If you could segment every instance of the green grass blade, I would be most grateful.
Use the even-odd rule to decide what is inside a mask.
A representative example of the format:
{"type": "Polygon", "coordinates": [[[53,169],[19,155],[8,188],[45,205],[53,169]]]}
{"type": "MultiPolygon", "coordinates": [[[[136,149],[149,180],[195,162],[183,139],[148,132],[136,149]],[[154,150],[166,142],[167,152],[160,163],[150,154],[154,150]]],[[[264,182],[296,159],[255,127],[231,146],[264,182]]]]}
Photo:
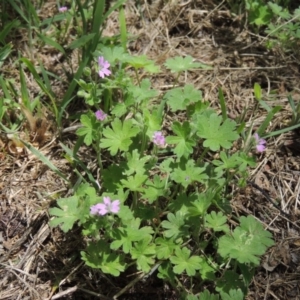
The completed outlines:
{"type": "Polygon", "coordinates": [[[7,44],[2,48],[0,50],[0,68],[3,64],[3,63],[5,60],[10,54],[12,50],[12,46],[10,42],[9,44],[7,44]]]}
{"type": "Polygon", "coordinates": [[[50,18],[45,19],[40,23],[40,27],[43,28],[47,25],[48,26],[49,26],[53,23],[58,22],[60,22],[66,19],[66,16],[63,14],[60,14],[56,15],[50,18]]]}
{"type": "Polygon", "coordinates": [[[88,177],[90,183],[91,183],[98,191],[99,187],[96,181],[91,173],[84,163],[83,163],[78,159],[76,155],[74,155],[74,152],[62,143],[60,142],[59,144],[69,157],[71,157],[74,162],[84,170],[88,177]]]}
{"type": "Polygon", "coordinates": [[[237,129],[237,133],[240,134],[243,132],[246,126],[246,122],[242,122],[238,128],[237,129]]]}
{"type": "Polygon", "coordinates": [[[78,137],[73,149],[73,156],[76,157],[77,155],[77,153],[79,149],[84,143],[84,136],[78,136],[78,137]]]}
{"type": "Polygon", "coordinates": [[[37,34],[42,41],[46,44],[56,49],[65,55],[66,55],[64,48],[58,43],[52,39],[39,33],[37,33],[37,34]]]}
{"type": "Polygon", "coordinates": [[[94,38],[95,34],[96,33],[92,33],[90,34],[84,35],[79,38],[71,43],[68,47],[69,48],[73,50],[77,48],[79,48],[85,46],[90,40],[94,38]]]}
{"type": "Polygon", "coordinates": [[[114,11],[120,8],[126,1],[127,0],[118,0],[105,14],[104,16],[104,20],[114,11]]]}
{"type": "Polygon", "coordinates": [[[30,151],[41,161],[46,165],[59,176],[67,182],[69,182],[67,178],[65,176],[51,161],[38,150],[28,143],[22,140],[20,140],[26,147],[29,151],[30,151]]]}
{"type": "Polygon", "coordinates": [[[261,106],[268,112],[271,112],[272,109],[271,108],[265,101],[261,100],[259,101],[258,101],[261,106]]]}
{"type": "Polygon", "coordinates": [[[261,86],[257,83],[255,83],[254,86],[254,94],[257,101],[261,101],[262,97],[262,93],[261,86]]]}
{"type": "Polygon", "coordinates": [[[48,74],[48,73],[45,69],[41,61],[38,59],[39,64],[41,73],[42,74],[43,80],[45,84],[46,89],[52,94],[50,95],[54,95],[54,93],[52,89],[48,74]]]}
{"type": "MultiPolygon", "coordinates": [[[[83,2],[77,0],[76,3],[78,7],[78,10],[80,14],[82,23],[82,29],[83,35],[89,34],[88,33],[88,24],[86,19],[86,15],[85,13],[86,9],[83,6],[81,2],[83,2]]],[[[85,5],[85,7],[87,3],[86,1],[85,5]]]]}
{"type": "Polygon", "coordinates": [[[104,17],[103,15],[105,7],[105,2],[107,1],[101,1],[95,0],[94,3],[93,21],[92,26],[92,33],[96,33],[95,34],[99,33],[99,29],[100,29],[104,21],[104,17]]]}
{"type": "MultiPolygon", "coordinates": [[[[92,24],[92,31],[95,35],[91,42],[88,45],[86,49],[87,53],[92,54],[96,49],[101,37],[102,32],[101,27],[104,21],[104,15],[103,17],[105,6],[105,1],[99,1],[95,0],[94,3],[94,8],[92,24]]],[[[85,56],[83,57],[86,57],[86,53],[85,56]]]]}
{"type": "Polygon", "coordinates": [[[84,69],[87,65],[89,61],[89,59],[88,57],[84,59],[79,66],[79,67],[64,96],[61,104],[59,108],[57,123],[58,123],[58,127],[61,131],[61,122],[63,114],[64,113],[66,108],[71,101],[74,97],[72,95],[77,85],[77,81],[80,79],[84,69]]]}
{"type": "Polygon", "coordinates": [[[4,100],[1,96],[0,101],[0,122],[1,122],[3,117],[6,110],[6,108],[4,106],[4,100]]]}
{"type": "Polygon", "coordinates": [[[273,118],[276,113],[280,111],[282,107],[281,106],[277,106],[275,107],[269,112],[264,121],[260,126],[257,131],[258,135],[261,136],[265,131],[270,122],[273,118]]]}
{"type": "Polygon", "coordinates": [[[223,120],[224,122],[227,118],[227,113],[225,99],[223,92],[221,88],[219,88],[219,97],[221,108],[223,120]]]}
{"type": "Polygon", "coordinates": [[[58,110],[55,101],[54,96],[51,92],[51,88],[50,91],[45,84],[44,84],[36,70],[34,66],[28,59],[24,58],[20,58],[20,62],[21,60],[27,67],[33,76],[35,80],[45,94],[50,98],[54,112],[56,120],[57,122],[58,120],[58,110]]]}
{"type": "Polygon", "coordinates": [[[38,28],[40,23],[39,17],[38,17],[36,8],[33,5],[33,1],[31,0],[23,0],[24,2],[24,8],[26,11],[32,22],[36,28],[38,28]]]}
{"type": "Polygon", "coordinates": [[[13,99],[9,91],[8,91],[6,83],[2,76],[0,74],[0,86],[5,97],[6,98],[12,101],[13,101],[13,99]]]}
{"type": "Polygon", "coordinates": [[[288,101],[291,107],[293,113],[297,112],[296,111],[296,108],[295,103],[291,95],[288,95],[288,101]]]}
{"type": "Polygon", "coordinates": [[[24,73],[22,68],[20,65],[20,74],[21,92],[22,102],[26,108],[28,108],[31,112],[31,107],[29,94],[27,88],[27,86],[24,73]]]}
{"type": "Polygon", "coordinates": [[[8,83],[9,90],[10,90],[12,94],[13,92],[13,97],[17,98],[19,97],[19,93],[16,88],[15,82],[11,80],[9,80],[8,83]]]}
{"type": "Polygon", "coordinates": [[[13,8],[21,17],[27,24],[30,24],[30,21],[29,20],[22,10],[19,3],[17,4],[15,0],[10,0],[8,1],[9,3],[13,8]]]}
{"type": "Polygon", "coordinates": [[[4,44],[5,44],[5,39],[12,29],[20,26],[21,24],[19,20],[14,20],[5,25],[1,32],[0,33],[0,42],[4,44]]]}
{"type": "Polygon", "coordinates": [[[128,50],[127,49],[127,43],[128,39],[127,34],[126,22],[124,9],[122,4],[122,6],[120,6],[119,15],[120,32],[121,38],[121,44],[123,47],[124,51],[128,50]]]}
{"type": "Polygon", "coordinates": [[[279,135],[285,133],[296,129],[300,127],[300,124],[296,124],[296,125],[291,126],[275,131],[272,132],[266,135],[264,135],[264,138],[266,138],[279,135]]]}

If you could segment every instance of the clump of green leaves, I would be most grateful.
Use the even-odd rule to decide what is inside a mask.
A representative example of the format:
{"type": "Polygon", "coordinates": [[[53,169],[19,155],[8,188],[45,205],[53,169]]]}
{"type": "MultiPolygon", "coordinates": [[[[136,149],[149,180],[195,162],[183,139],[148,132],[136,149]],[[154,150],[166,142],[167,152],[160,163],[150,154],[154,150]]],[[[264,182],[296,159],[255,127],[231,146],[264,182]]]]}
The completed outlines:
{"type": "Polygon", "coordinates": [[[254,25],[258,28],[263,27],[264,31],[267,36],[265,40],[268,47],[271,48],[275,45],[288,49],[297,49],[296,45],[298,44],[300,36],[300,25],[299,21],[300,15],[300,6],[296,9],[290,10],[284,1],[279,1],[276,3],[270,1],[258,0],[245,0],[245,7],[248,13],[248,17],[249,23],[254,25]]]}
{"type": "MultiPolygon", "coordinates": [[[[77,131],[79,138],[76,149],[83,144],[95,148],[101,175],[100,188],[87,182],[79,185],[73,196],[57,200],[58,207],[49,209],[52,216],[51,226],[59,226],[66,233],[76,224],[81,225],[83,235],[88,237],[88,247],[80,253],[86,264],[107,274],[118,276],[130,266],[135,265],[136,269],[146,275],[157,268],[157,276],[176,288],[182,278],[190,277],[190,287],[186,290],[178,288],[182,295],[189,299],[242,299],[247,293],[247,289],[255,268],[259,263],[260,258],[273,243],[271,236],[253,216],[238,218],[238,227],[230,229],[228,219],[232,216],[226,192],[227,188],[236,178],[247,179],[247,168],[255,166],[255,158],[242,150],[232,152],[233,144],[240,138],[236,121],[221,117],[202,100],[201,92],[190,85],[176,87],[180,80],[180,74],[204,66],[193,61],[192,57],[168,59],[164,66],[175,75],[173,88],[163,94],[159,91],[151,88],[150,80],[136,78],[137,86],[125,70],[131,67],[137,77],[139,69],[158,72],[158,67],[146,57],[131,58],[120,48],[109,48],[101,46],[94,56],[106,54],[113,74],[98,81],[80,80],[81,94],[89,94],[83,97],[88,111],[81,116],[82,127],[77,131]],[[114,214],[92,215],[89,208],[98,203],[103,203],[103,197],[120,200],[120,210],[114,214]],[[168,111],[186,113],[183,121],[174,121],[169,128],[163,144],[156,144],[152,134],[166,132],[163,124],[168,111]],[[215,289],[215,295],[205,291],[198,293],[205,282],[210,282],[215,289]],[[96,119],[94,113],[102,105],[108,117],[102,120],[96,119]],[[209,159],[211,153],[220,153],[214,160],[209,159]],[[115,98],[116,94],[123,95],[123,102],[115,98]],[[95,94],[100,95],[96,101],[95,94]],[[103,164],[104,159],[110,163],[103,164]]],[[[76,152],[67,151],[76,163],[76,152]]],[[[74,164],[79,174],[81,164],[74,164]]]]}

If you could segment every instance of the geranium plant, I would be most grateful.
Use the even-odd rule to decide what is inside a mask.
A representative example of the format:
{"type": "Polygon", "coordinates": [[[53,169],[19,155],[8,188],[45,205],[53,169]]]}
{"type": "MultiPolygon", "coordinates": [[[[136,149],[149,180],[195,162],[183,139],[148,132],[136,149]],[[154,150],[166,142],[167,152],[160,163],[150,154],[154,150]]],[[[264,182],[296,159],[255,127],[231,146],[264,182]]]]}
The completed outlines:
{"type": "Polygon", "coordinates": [[[68,232],[76,224],[80,225],[88,246],[80,253],[86,264],[107,274],[118,276],[132,265],[146,276],[157,269],[157,276],[179,289],[180,293],[188,299],[235,299],[243,299],[255,267],[259,264],[260,258],[273,243],[270,233],[252,216],[236,218],[239,225],[233,229],[228,221],[232,216],[226,188],[237,180],[240,184],[247,179],[247,168],[255,166],[255,153],[265,151],[266,141],[256,134],[251,138],[252,153],[233,148],[233,143],[241,139],[236,122],[220,115],[202,99],[201,92],[191,85],[180,84],[181,74],[192,69],[206,67],[189,57],[175,57],[166,61],[165,66],[174,76],[174,87],[163,94],[151,87],[150,73],[159,72],[159,68],[150,60],[145,57],[131,57],[120,48],[101,47],[95,53],[95,71],[99,75],[95,81],[91,76],[81,77],[79,94],[85,102],[88,111],[80,117],[82,125],[77,132],[81,142],[74,151],[66,150],[75,158],[81,144],[94,149],[101,175],[98,184],[92,174],[75,191],[73,196],[57,200],[58,207],[50,209],[52,227],[59,225],[64,232],[68,232]],[[211,282],[217,294],[211,294],[203,288],[205,282],[211,282]],[[177,285],[186,277],[190,278],[189,285],[184,289],[177,285]],[[143,68],[149,75],[149,79],[140,79],[138,70],[143,68]],[[175,117],[180,112],[184,119],[175,117]]]}

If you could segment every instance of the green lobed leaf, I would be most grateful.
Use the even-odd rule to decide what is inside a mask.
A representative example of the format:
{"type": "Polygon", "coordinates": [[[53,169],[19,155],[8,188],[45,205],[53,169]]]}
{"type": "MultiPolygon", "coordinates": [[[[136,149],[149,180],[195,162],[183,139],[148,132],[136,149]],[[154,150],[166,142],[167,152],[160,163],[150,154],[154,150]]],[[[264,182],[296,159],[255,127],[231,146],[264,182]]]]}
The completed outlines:
{"type": "Polygon", "coordinates": [[[102,272],[113,275],[113,276],[118,277],[125,269],[125,265],[122,259],[122,255],[114,253],[110,251],[109,246],[105,241],[100,240],[96,243],[94,242],[90,243],[87,247],[86,252],[81,252],[82,259],[84,260],[87,265],[93,268],[97,269],[101,269],[102,272]]]}
{"type": "Polygon", "coordinates": [[[207,258],[203,260],[201,265],[201,269],[199,271],[200,275],[203,281],[204,280],[216,281],[216,277],[215,273],[217,272],[217,269],[213,267],[211,262],[213,262],[213,258],[211,257],[205,257],[207,258]],[[210,263],[208,262],[210,259],[210,263]]]}
{"type": "Polygon", "coordinates": [[[121,179],[121,182],[123,186],[123,188],[127,188],[132,191],[136,192],[138,191],[142,192],[144,190],[143,185],[149,176],[141,174],[138,173],[133,176],[130,176],[126,179],[121,179]]]}
{"type": "Polygon", "coordinates": [[[100,48],[101,54],[100,52],[97,56],[101,55],[104,56],[107,61],[114,66],[118,61],[122,62],[128,58],[128,54],[125,52],[123,47],[117,46],[113,46],[115,47],[104,47],[100,48]]]}
{"type": "Polygon", "coordinates": [[[124,120],[123,122],[119,119],[116,118],[112,123],[112,128],[108,127],[108,126],[103,129],[103,133],[104,139],[103,137],[100,143],[100,146],[109,150],[111,155],[115,156],[119,150],[122,151],[129,151],[129,146],[133,143],[131,138],[137,135],[139,131],[140,131],[138,127],[134,126],[131,120],[124,120]]]}
{"type": "Polygon", "coordinates": [[[224,213],[220,212],[216,213],[217,212],[213,211],[211,213],[206,215],[205,218],[205,226],[213,229],[215,232],[222,231],[226,233],[229,232],[229,228],[227,224],[227,217],[222,214],[224,213]]]}
{"type": "Polygon", "coordinates": [[[190,205],[193,204],[198,199],[198,195],[194,193],[191,193],[187,194],[183,192],[178,194],[175,200],[169,202],[168,207],[171,211],[176,212],[180,212],[184,215],[186,215],[188,213],[190,205]]]}
{"type": "Polygon", "coordinates": [[[219,151],[221,147],[228,149],[232,146],[232,142],[238,139],[239,135],[237,133],[235,129],[237,124],[234,121],[227,119],[221,124],[223,118],[215,113],[213,113],[208,116],[204,114],[198,118],[197,127],[197,135],[205,140],[203,145],[213,151],[219,151]]]}
{"type": "Polygon", "coordinates": [[[197,270],[201,269],[203,261],[202,257],[196,256],[190,256],[190,251],[188,248],[184,247],[183,248],[179,248],[175,249],[175,256],[170,256],[170,260],[175,266],[173,267],[174,273],[179,274],[183,274],[181,273],[186,272],[188,276],[194,276],[197,270]]]}
{"type": "Polygon", "coordinates": [[[169,281],[174,287],[175,285],[175,274],[174,274],[172,266],[170,262],[168,261],[164,261],[160,266],[158,269],[158,272],[157,277],[164,280],[169,281]]]}
{"type": "Polygon", "coordinates": [[[143,79],[140,84],[141,85],[136,85],[132,84],[128,85],[128,91],[132,96],[133,100],[134,98],[135,103],[139,104],[145,101],[148,105],[150,99],[152,99],[158,96],[158,91],[153,89],[151,89],[151,83],[149,79],[143,79]]]}
{"type": "Polygon", "coordinates": [[[95,136],[96,120],[94,116],[90,117],[90,116],[84,114],[83,116],[82,114],[80,120],[83,126],[82,128],[77,129],[76,134],[79,136],[84,136],[84,143],[88,146],[90,146],[95,138],[95,136]]]}
{"type": "Polygon", "coordinates": [[[194,182],[205,182],[208,177],[206,173],[205,172],[205,168],[196,167],[195,164],[194,160],[188,160],[187,163],[182,162],[174,171],[171,175],[171,179],[178,183],[182,184],[185,188],[187,187],[194,182]]]}
{"type": "Polygon", "coordinates": [[[72,229],[73,226],[75,222],[79,220],[80,216],[80,211],[78,210],[78,206],[79,200],[78,196],[71,196],[73,197],[63,198],[57,200],[57,204],[59,207],[50,208],[49,212],[50,214],[51,215],[56,217],[50,221],[50,226],[54,227],[58,225],[60,225],[61,229],[65,232],[67,232],[72,229]]]}
{"type": "Polygon", "coordinates": [[[181,88],[174,88],[166,93],[164,96],[164,98],[169,106],[170,106],[171,111],[175,112],[179,110],[186,110],[189,105],[196,103],[202,100],[202,96],[200,91],[196,89],[195,89],[193,85],[188,84],[181,88]]]}
{"type": "Polygon", "coordinates": [[[198,298],[196,299],[203,300],[219,300],[219,295],[213,294],[212,294],[207,290],[203,291],[205,292],[200,293],[198,298]]]}
{"type": "Polygon", "coordinates": [[[144,174],[146,170],[145,168],[145,164],[151,159],[151,156],[148,155],[141,158],[139,153],[137,149],[136,149],[131,153],[127,153],[126,156],[127,162],[126,166],[126,170],[122,173],[128,176],[134,174],[134,173],[139,174],[144,174]]]}
{"type": "Polygon", "coordinates": [[[202,64],[193,62],[193,58],[190,56],[182,57],[176,56],[178,57],[167,59],[165,65],[165,66],[173,72],[180,72],[187,71],[192,69],[199,68],[202,66],[200,65],[202,64]]]}
{"type": "Polygon", "coordinates": [[[157,237],[155,241],[156,245],[157,259],[168,259],[176,248],[179,247],[177,244],[175,244],[173,239],[164,239],[160,237],[158,239],[157,237]]]}
{"type": "Polygon", "coordinates": [[[153,229],[149,226],[140,227],[141,220],[138,218],[134,219],[132,219],[127,221],[126,225],[122,227],[118,228],[114,228],[112,231],[112,238],[115,240],[110,244],[110,248],[113,250],[119,249],[121,246],[124,253],[128,253],[131,251],[132,247],[132,242],[137,241],[139,241],[143,239],[152,239],[152,237],[153,229]]]}
{"type": "Polygon", "coordinates": [[[214,199],[214,194],[209,191],[211,190],[207,190],[206,192],[198,194],[196,200],[190,203],[189,210],[189,214],[192,216],[203,216],[207,213],[207,209],[211,206],[212,202],[214,199]]]}
{"type": "Polygon", "coordinates": [[[235,229],[232,235],[226,235],[221,237],[219,241],[218,251],[220,255],[224,258],[228,257],[236,260],[241,263],[252,263],[255,265],[259,265],[259,259],[261,255],[265,253],[266,249],[274,244],[274,242],[271,238],[272,236],[270,232],[264,230],[262,225],[252,216],[246,217],[240,217],[240,226],[235,229]]]}
{"type": "Polygon", "coordinates": [[[171,238],[175,239],[179,241],[181,237],[187,237],[188,235],[188,227],[185,223],[185,219],[184,215],[180,212],[176,212],[175,216],[173,213],[168,213],[167,217],[168,221],[166,220],[165,220],[161,222],[161,226],[165,229],[164,234],[167,238],[171,238]]]}
{"type": "Polygon", "coordinates": [[[172,128],[173,132],[177,134],[177,136],[168,136],[165,141],[169,144],[175,144],[176,146],[174,150],[173,149],[174,152],[179,158],[183,156],[187,158],[192,152],[193,154],[193,148],[196,144],[196,143],[191,137],[191,129],[188,121],[181,124],[178,122],[174,122],[172,126],[172,128]]]}
{"type": "Polygon", "coordinates": [[[145,68],[147,66],[154,66],[154,63],[151,59],[150,61],[146,55],[142,55],[140,56],[127,56],[126,58],[126,62],[130,65],[136,69],[143,68],[145,68]]]}
{"type": "Polygon", "coordinates": [[[136,260],[137,266],[138,269],[141,270],[146,273],[150,271],[151,267],[155,262],[154,257],[155,259],[156,253],[156,249],[154,244],[151,244],[151,241],[152,237],[148,237],[134,244],[134,246],[130,251],[132,258],[136,260]]]}
{"type": "Polygon", "coordinates": [[[164,178],[164,179],[157,175],[154,175],[153,180],[152,179],[148,179],[144,185],[143,193],[143,197],[151,204],[155,201],[161,196],[164,196],[166,193],[165,189],[166,187],[167,178],[164,178]]]}
{"type": "Polygon", "coordinates": [[[236,169],[237,166],[240,165],[240,161],[238,159],[239,153],[237,153],[237,152],[230,156],[226,156],[228,155],[224,152],[222,150],[220,153],[220,157],[221,161],[219,160],[213,160],[213,164],[216,166],[215,171],[218,172],[222,170],[229,170],[236,169]]]}
{"type": "Polygon", "coordinates": [[[242,289],[243,291],[247,289],[247,287],[245,287],[243,280],[239,274],[231,270],[226,270],[222,277],[219,278],[216,282],[216,291],[218,291],[220,293],[229,293],[230,290],[235,289],[242,289]]]}
{"type": "Polygon", "coordinates": [[[225,293],[221,291],[220,293],[221,295],[221,299],[224,300],[242,300],[244,299],[244,295],[241,289],[232,289],[228,292],[230,293],[225,293]]]}

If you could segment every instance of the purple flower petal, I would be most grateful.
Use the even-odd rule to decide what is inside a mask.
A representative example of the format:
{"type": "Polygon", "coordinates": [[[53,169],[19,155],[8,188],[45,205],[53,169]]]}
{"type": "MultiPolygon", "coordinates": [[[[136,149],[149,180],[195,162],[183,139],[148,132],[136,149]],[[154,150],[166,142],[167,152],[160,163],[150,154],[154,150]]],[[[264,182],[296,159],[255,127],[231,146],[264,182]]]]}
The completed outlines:
{"type": "Polygon", "coordinates": [[[256,133],[254,133],[254,137],[257,143],[258,143],[260,138],[258,134],[256,133]]]}
{"type": "Polygon", "coordinates": [[[254,133],[254,136],[253,134],[255,141],[256,145],[256,149],[258,152],[262,152],[265,151],[267,142],[265,142],[267,141],[259,137],[260,136],[256,133],[254,133]]]}
{"type": "Polygon", "coordinates": [[[257,145],[256,148],[258,152],[263,152],[264,151],[266,147],[263,145],[257,145]]]}
{"type": "Polygon", "coordinates": [[[69,9],[65,6],[59,8],[59,12],[65,12],[69,9]]]}
{"type": "Polygon", "coordinates": [[[109,76],[111,73],[111,71],[107,69],[102,68],[104,69],[99,70],[99,76],[102,78],[106,77],[104,76],[109,76]]]}
{"type": "Polygon", "coordinates": [[[98,204],[98,212],[100,215],[104,215],[108,213],[109,211],[107,205],[106,205],[102,203],[98,204]]]}
{"type": "Polygon", "coordinates": [[[118,213],[120,209],[120,202],[119,200],[115,200],[111,203],[110,208],[109,210],[113,213],[118,213]]]}
{"type": "Polygon", "coordinates": [[[110,63],[103,58],[105,57],[99,56],[98,58],[99,72],[99,76],[102,78],[106,77],[104,76],[108,76],[112,73],[111,72],[108,68],[110,67],[110,63]]]}
{"type": "Polygon", "coordinates": [[[111,201],[110,197],[103,197],[103,203],[99,203],[93,206],[91,206],[90,211],[91,214],[96,215],[100,215],[102,216],[108,213],[118,213],[120,209],[120,201],[118,200],[111,201]]]}
{"type": "Polygon", "coordinates": [[[94,205],[90,207],[90,213],[94,215],[98,214],[98,210],[97,205],[94,205]]]}
{"type": "Polygon", "coordinates": [[[110,197],[103,197],[103,200],[104,204],[108,206],[109,205],[111,205],[111,201],[110,197]]]}
{"type": "Polygon", "coordinates": [[[91,206],[90,211],[91,214],[96,215],[104,215],[108,212],[107,207],[105,204],[99,203],[98,204],[91,206]]]}
{"type": "Polygon", "coordinates": [[[98,120],[103,121],[105,120],[107,116],[102,110],[97,110],[99,111],[96,111],[95,115],[97,119],[98,120]]]}
{"type": "Polygon", "coordinates": [[[162,133],[163,132],[157,131],[156,131],[153,136],[153,143],[157,145],[158,146],[164,147],[165,145],[165,138],[162,133]]]}

